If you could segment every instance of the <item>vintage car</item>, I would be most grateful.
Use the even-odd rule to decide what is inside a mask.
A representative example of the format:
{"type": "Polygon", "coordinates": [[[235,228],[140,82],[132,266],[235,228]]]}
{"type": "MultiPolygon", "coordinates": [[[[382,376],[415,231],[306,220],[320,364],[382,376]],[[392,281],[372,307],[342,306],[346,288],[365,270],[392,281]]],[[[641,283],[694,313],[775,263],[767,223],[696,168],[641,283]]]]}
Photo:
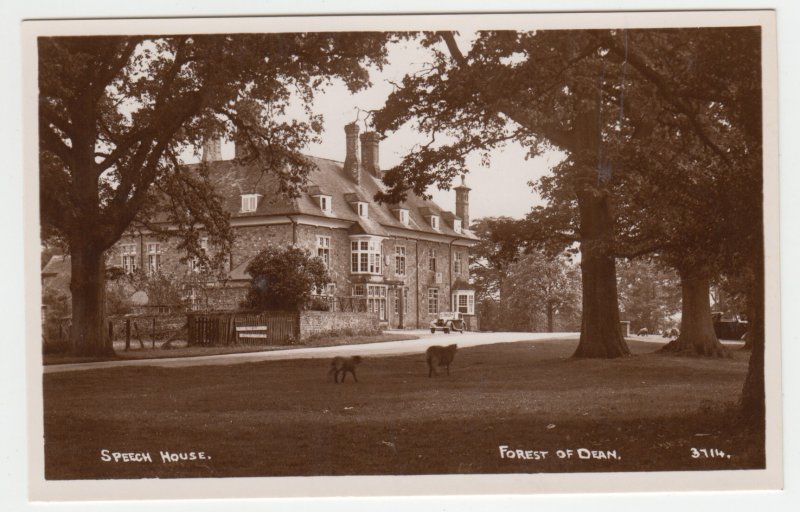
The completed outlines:
{"type": "Polygon", "coordinates": [[[719,312],[712,312],[712,320],[716,336],[720,339],[733,340],[743,340],[748,328],[748,323],[744,315],[730,313],[726,314],[719,312]]]}
{"type": "Polygon", "coordinates": [[[431,333],[435,333],[438,330],[442,330],[446,335],[453,331],[463,332],[465,329],[465,324],[460,312],[443,312],[438,314],[438,318],[430,323],[430,327],[431,333]]]}

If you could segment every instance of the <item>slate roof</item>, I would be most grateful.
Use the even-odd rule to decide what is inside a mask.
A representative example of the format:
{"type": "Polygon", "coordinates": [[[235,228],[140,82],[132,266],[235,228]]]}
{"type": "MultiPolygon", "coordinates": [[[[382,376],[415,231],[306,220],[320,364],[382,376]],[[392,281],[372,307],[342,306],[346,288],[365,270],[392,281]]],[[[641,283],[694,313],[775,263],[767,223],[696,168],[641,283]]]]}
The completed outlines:
{"type": "Polygon", "coordinates": [[[276,215],[304,215],[331,218],[354,222],[351,232],[386,236],[386,227],[397,228],[470,240],[477,240],[477,236],[465,228],[458,234],[453,229],[452,220],[455,216],[450,212],[445,212],[435,203],[410,194],[406,201],[399,204],[379,204],[372,199],[384,186],[381,180],[362,168],[358,185],[344,170],[342,162],[316,157],[306,157],[315,165],[315,169],[310,172],[305,190],[298,198],[288,198],[278,193],[279,187],[277,178],[267,173],[262,174],[254,165],[241,165],[235,160],[228,160],[209,162],[209,176],[224,201],[224,206],[233,218],[241,218],[276,215]],[[263,196],[254,212],[241,213],[241,194],[259,194],[263,196]],[[328,214],[322,212],[315,194],[323,194],[331,197],[332,213],[328,214]],[[354,202],[357,198],[369,202],[369,219],[359,217],[354,202]],[[439,215],[448,222],[440,222],[440,230],[434,230],[425,215],[439,215]],[[399,208],[407,209],[409,213],[409,226],[404,226],[394,212],[399,208]]]}
{"type": "Polygon", "coordinates": [[[55,277],[59,275],[69,275],[71,272],[71,261],[69,255],[53,255],[41,271],[41,275],[44,277],[55,277]]]}

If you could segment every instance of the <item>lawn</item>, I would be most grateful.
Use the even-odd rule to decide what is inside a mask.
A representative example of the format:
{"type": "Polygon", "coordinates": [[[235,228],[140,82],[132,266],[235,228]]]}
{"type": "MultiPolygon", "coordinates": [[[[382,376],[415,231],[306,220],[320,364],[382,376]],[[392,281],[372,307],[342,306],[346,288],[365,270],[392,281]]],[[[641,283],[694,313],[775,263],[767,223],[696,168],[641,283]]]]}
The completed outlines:
{"type": "Polygon", "coordinates": [[[630,341],[633,357],[612,361],[568,359],[577,342],[561,340],[490,345],[458,350],[450,375],[428,379],[423,355],[366,358],[358,370],[359,381],[336,385],[327,376],[327,360],[298,360],[187,368],[131,367],[44,375],[45,468],[47,479],[393,474],[581,472],[763,468],[763,432],[753,432],[738,424],[732,408],[740,393],[747,367],[747,353],[737,350],[731,359],[711,360],[654,354],[659,345],[630,341]],[[148,453],[153,462],[106,462],[115,453],[148,453]],[[173,454],[194,452],[194,460],[162,462],[161,451],[173,454]],[[501,445],[515,454],[501,457],[501,445]]]}

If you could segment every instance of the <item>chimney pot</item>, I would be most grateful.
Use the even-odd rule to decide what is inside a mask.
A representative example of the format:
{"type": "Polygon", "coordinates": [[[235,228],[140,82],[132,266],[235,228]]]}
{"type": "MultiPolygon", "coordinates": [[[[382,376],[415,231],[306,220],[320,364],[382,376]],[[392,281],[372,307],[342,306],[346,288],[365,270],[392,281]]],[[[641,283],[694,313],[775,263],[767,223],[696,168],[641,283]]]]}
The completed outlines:
{"type": "Polygon", "coordinates": [[[349,124],[345,125],[346,141],[346,154],[344,164],[344,169],[347,174],[352,177],[356,184],[359,184],[360,180],[360,169],[361,163],[359,157],[358,144],[359,126],[354,122],[349,124]]]}
{"type": "Polygon", "coordinates": [[[471,189],[466,186],[463,174],[461,177],[461,184],[454,189],[456,194],[456,215],[462,219],[462,224],[463,228],[468,229],[470,224],[469,213],[469,193],[471,189]]]}
{"type": "Polygon", "coordinates": [[[380,137],[375,131],[369,131],[371,132],[366,132],[360,136],[362,161],[364,167],[369,173],[378,178],[382,178],[379,162],[379,143],[380,137]]]}
{"type": "Polygon", "coordinates": [[[217,161],[221,160],[221,141],[219,137],[209,136],[204,138],[202,149],[201,162],[208,162],[217,161]]]}

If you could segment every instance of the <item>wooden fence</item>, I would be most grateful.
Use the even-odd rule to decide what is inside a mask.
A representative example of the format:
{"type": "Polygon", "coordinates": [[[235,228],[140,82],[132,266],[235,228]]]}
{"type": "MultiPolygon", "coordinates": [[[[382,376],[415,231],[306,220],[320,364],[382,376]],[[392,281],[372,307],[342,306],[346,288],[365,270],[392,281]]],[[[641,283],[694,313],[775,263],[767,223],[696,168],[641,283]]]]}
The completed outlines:
{"type": "Polygon", "coordinates": [[[226,313],[191,313],[187,315],[188,339],[188,345],[193,346],[226,345],[236,344],[247,345],[282,345],[298,338],[299,326],[299,317],[297,313],[283,312],[228,312],[226,313]],[[266,338],[249,338],[237,336],[237,327],[255,327],[262,326],[266,327],[266,338]]]}

